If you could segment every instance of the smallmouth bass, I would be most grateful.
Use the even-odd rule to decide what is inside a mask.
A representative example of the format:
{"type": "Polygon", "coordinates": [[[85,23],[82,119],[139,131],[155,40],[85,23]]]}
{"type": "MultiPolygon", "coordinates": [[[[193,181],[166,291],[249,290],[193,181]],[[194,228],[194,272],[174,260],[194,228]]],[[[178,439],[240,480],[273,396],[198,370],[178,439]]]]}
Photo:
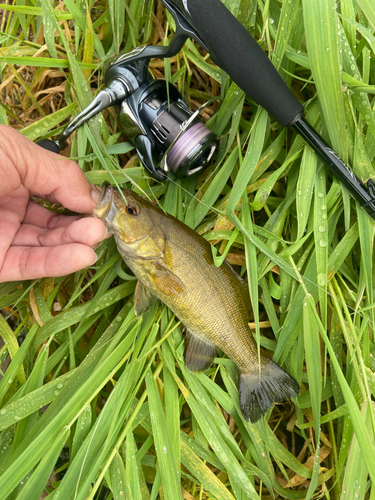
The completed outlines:
{"type": "Polygon", "coordinates": [[[261,377],[259,371],[257,346],[248,326],[250,319],[250,303],[245,281],[225,262],[219,267],[214,266],[210,244],[193,230],[130,190],[122,190],[127,203],[119,191],[108,184],[104,183],[94,215],[104,221],[108,231],[114,235],[119,252],[126,263],[138,279],[134,297],[135,311],[138,316],[147,311],[157,298],[167,305],[186,327],[185,354],[185,364],[190,371],[204,371],[212,364],[217,346],[235,362],[239,371],[239,385],[240,407],[244,418],[254,423],[276,402],[296,396],[301,391],[296,381],[263,353],[260,359],[261,377]]]}

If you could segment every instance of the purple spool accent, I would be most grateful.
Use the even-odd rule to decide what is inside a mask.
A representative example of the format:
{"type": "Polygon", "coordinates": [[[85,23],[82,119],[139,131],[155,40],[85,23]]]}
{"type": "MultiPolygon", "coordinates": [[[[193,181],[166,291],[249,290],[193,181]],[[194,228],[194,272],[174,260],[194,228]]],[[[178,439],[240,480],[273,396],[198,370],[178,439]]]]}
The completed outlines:
{"type": "Polygon", "coordinates": [[[168,154],[167,161],[169,167],[173,172],[177,172],[182,162],[193,152],[196,147],[200,145],[202,140],[212,133],[201,121],[193,125],[185,131],[172,148],[168,154]]]}

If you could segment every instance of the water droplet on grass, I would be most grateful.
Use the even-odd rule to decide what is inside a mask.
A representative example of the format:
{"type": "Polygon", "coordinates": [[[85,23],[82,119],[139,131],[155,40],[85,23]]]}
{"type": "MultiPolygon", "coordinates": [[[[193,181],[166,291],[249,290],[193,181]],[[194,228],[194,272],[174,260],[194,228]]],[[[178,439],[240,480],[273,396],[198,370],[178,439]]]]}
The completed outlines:
{"type": "Polygon", "coordinates": [[[325,273],[319,273],[318,276],[318,285],[321,286],[325,286],[327,282],[327,278],[325,273]]]}

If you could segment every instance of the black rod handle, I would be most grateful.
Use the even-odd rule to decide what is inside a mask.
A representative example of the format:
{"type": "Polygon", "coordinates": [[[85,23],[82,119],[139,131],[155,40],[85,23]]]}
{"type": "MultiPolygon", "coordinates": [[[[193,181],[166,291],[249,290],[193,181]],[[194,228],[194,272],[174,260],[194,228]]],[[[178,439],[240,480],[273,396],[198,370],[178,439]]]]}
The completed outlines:
{"type": "Polygon", "coordinates": [[[290,91],[279,74],[266,55],[253,38],[241,24],[219,0],[184,0],[183,4],[196,29],[204,42],[209,49],[210,53],[221,68],[228,73],[235,83],[247,94],[270,113],[281,125],[286,126],[291,125],[296,118],[303,112],[303,107],[290,91]]]}
{"type": "MultiPolygon", "coordinates": [[[[240,88],[273,116],[282,126],[292,126],[300,134],[332,172],[350,191],[353,196],[371,217],[375,219],[375,183],[371,180],[367,182],[367,186],[360,181],[351,170],[336,154],[320,136],[303,118],[303,106],[292,94],[266,55],[253,38],[241,24],[219,0],[183,0],[183,8],[209,50],[211,54],[220,67],[227,72],[240,88]]],[[[181,0],[177,0],[177,4],[181,4],[181,0]]]]}

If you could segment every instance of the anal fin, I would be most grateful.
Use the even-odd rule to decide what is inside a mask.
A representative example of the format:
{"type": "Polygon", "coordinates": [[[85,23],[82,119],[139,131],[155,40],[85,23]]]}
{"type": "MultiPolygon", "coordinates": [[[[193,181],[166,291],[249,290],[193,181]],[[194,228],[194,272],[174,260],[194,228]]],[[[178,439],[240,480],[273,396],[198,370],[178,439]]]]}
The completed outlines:
{"type": "Polygon", "coordinates": [[[185,349],[185,364],[189,371],[196,372],[200,372],[208,369],[211,365],[215,356],[216,350],[216,346],[195,334],[186,330],[185,349]]]}

